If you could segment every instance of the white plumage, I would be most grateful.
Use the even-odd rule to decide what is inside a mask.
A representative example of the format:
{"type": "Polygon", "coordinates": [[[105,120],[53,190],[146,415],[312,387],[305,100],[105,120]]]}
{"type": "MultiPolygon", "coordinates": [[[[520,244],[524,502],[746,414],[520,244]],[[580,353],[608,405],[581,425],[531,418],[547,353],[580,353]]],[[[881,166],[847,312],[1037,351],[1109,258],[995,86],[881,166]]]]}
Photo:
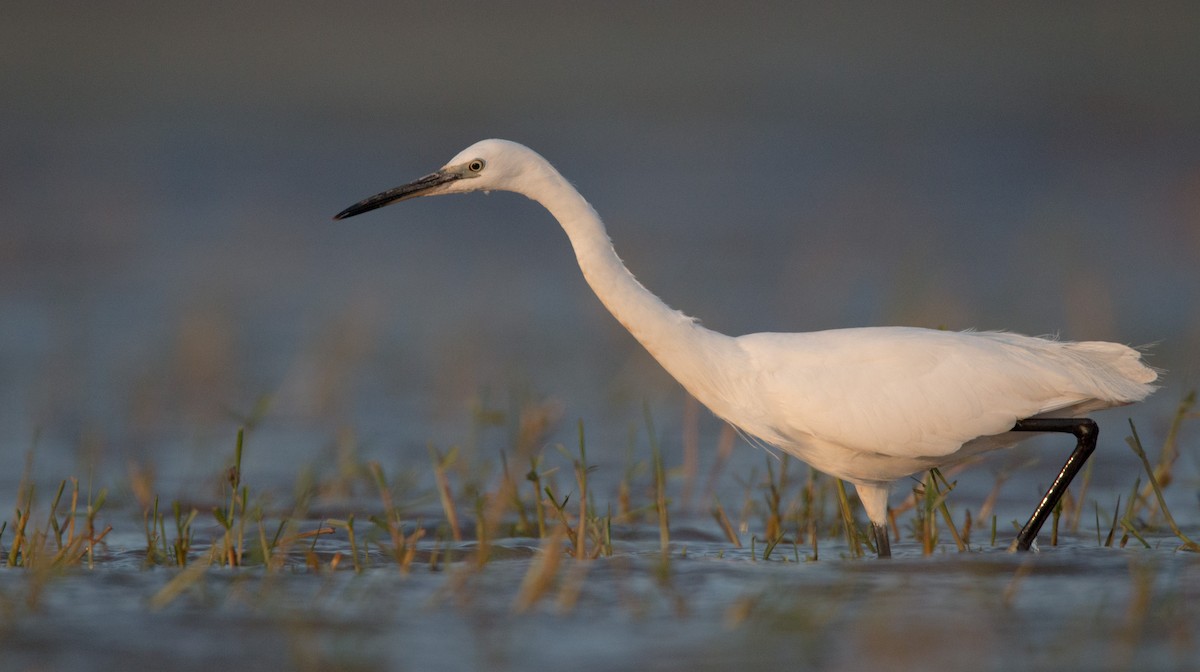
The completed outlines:
{"type": "Polygon", "coordinates": [[[1067,342],[1002,332],[953,332],[904,327],[844,329],[805,333],[760,333],[733,338],[710,330],[669,307],[638,283],[617,256],[597,213],[545,159],[523,145],[501,140],[484,140],[464,150],[436,173],[362,201],[339,214],[337,220],[416,196],[495,190],[518,192],[546,207],[567,233],[587,282],[607,308],[682,386],[718,416],[749,435],[786,451],[822,471],[853,483],[877,532],[885,525],[888,487],[895,480],[935,466],[945,466],[989,450],[1010,446],[1030,435],[1011,431],[1019,420],[1037,417],[1067,418],[1144,399],[1152,392],[1157,373],[1142,362],[1138,350],[1108,342],[1067,342]]]}

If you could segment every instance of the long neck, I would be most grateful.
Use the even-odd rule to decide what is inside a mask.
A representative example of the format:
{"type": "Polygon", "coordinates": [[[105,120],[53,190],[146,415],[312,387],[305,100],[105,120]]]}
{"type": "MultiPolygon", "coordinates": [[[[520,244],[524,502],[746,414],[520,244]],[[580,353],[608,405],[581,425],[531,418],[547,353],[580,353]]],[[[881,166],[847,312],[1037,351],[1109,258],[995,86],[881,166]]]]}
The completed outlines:
{"type": "Polygon", "coordinates": [[[668,306],[636,280],[617,255],[600,218],[587,201],[556,171],[547,165],[547,172],[528,196],[542,204],[558,221],[569,237],[584,277],[596,295],[612,314],[677,381],[720,416],[723,405],[718,397],[726,376],[716,363],[734,360],[740,350],[732,338],[701,327],[695,320],[668,306]]]}

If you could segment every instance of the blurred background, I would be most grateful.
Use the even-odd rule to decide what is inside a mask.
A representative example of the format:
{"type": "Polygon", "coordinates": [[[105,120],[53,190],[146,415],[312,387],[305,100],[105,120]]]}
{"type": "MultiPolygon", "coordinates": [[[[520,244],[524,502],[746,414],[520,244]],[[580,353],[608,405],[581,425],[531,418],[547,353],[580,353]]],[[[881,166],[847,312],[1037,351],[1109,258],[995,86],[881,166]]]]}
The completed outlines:
{"type": "MultiPolygon", "coordinates": [[[[321,458],[349,430],[369,458],[426,460],[425,445],[469,441],[481,410],[549,399],[561,408],[568,443],[580,417],[600,443],[589,454],[621,456],[647,402],[665,436],[679,436],[686,406],[683,393],[606,313],[584,284],[562,231],[540,207],[508,194],[421,200],[336,224],[330,216],[364,197],[427,173],[479,138],[504,137],[532,146],[557,166],[604,215],[618,251],[639,278],[671,305],[728,334],[887,324],[989,329],[1155,345],[1152,363],[1168,371],[1154,404],[1108,414],[1113,460],[1132,460],[1118,439],[1130,414],[1153,440],[1200,372],[1200,10],[1196,3],[760,3],[488,3],[470,2],[20,3],[4,10],[0,39],[0,484],[13,485],[35,444],[34,472],[55,479],[86,469],[123,473],[129,464],[152,464],[168,484],[227,459],[234,429],[264,398],[271,401],[247,459],[263,476],[290,483],[297,463],[321,458]]],[[[706,416],[699,423],[706,447],[720,427],[706,416]]]]}

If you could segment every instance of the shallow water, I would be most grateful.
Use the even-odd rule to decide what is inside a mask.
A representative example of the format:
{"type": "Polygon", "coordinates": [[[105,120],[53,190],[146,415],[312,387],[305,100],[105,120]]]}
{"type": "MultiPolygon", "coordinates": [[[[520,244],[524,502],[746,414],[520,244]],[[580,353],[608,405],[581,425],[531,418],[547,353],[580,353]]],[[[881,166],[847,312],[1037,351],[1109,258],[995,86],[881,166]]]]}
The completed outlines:
{"type": "Polygon", "coordinates": [[[74,570],[46,582],[32,609],[22,602],[32,583],[21,570],[0,571],[6,616],[0,628],[7,669],[109,669],[134,665],[198,670],[227,665],[308,669],[609,669],[636,666],[643,669],[727,669],[731,666],[784,666],[803,669],[856,669],[865,664],[903,670],[942,666],[1008,669],[1017,661],[1027,669],[1192,669],[1200,656],[1196,635],[1200,557],[1171,551],[1172,540],[1156,539],[1157,550],[1107,549],[1072,543],[1035,554],[1013,555],[996,549],[921,557],[918,550],[901,543],[892,562],[838,558],[846,550],[831,542],[820,562],[759,561],[719,543],[688,542],[686,555],[676,552],[663,579],[656,543],[623,543],[614,556],[567,567],[565,572],[582,571],[581,590],[570,609],[556,602],[557,589],[529,612],[514,615],[513,606],[530,558],[497,559],[479,573],[462,564],[437,571],[417,565],[406,577],[383,561],[361,572],[209,570],[202,580],[160,610],[147,605],[177,572],[163,569],[144,570],[112,557],[91,571],[74,570]]]}

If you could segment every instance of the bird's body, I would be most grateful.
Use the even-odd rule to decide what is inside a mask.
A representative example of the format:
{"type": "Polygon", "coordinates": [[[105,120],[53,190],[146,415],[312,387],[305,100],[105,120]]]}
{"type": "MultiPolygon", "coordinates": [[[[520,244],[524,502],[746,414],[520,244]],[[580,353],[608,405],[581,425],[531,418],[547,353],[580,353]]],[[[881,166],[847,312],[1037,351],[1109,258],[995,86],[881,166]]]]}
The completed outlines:
{"type": "Polygon", "coordinates": [[[954,332],[905,327],[856,328],[803,333],[758,333],[733,338],[710,330],[668,306],[641,285],[620,261],[595,210],[545,159],[522,145],[501,140],[486,140],[467,148],[436,173],[360,202],[337,215],[340,219],[415,196],[494,190],[514,191],[540,203],[556,218],[569,237],[585,279],[609,311],[691,395],[743,433],[790,453],[821,471],[854,483],[877,531],[885,522],[889,484],[912,473],[957,462],[989,450],[1010,446],[1029,435],[1013,431],[1020,420],[1045,417],[1070,418],[1101,409],[1139,401],[1152,393],[1156,372],[1142,363],[1138,350],[1108,342],[1067,342],[1002,332],[954,332]]]}
{"type": "Polygon", "coordinates": [[[736,339],[750,355],[760,411],[757,418],[744,408],[740,417],[754,418],[759,424],[738,425],[746,432],[770,442],[824,472],[854,483],[873,522],[885,517],[888,483],[917,472],[953,464],[990,450],[1011,446],[1029,435],[1010,431],[1018,420],[1039,416],[1074,417],[1099,409],[1144,399],[1156,374],[1141,363],[1137,351],[1118,344],[1094,342],[1072,343],[999,332],[955,332],[899,327],[881,327],[794,334],[754,334],[736,339]]]}

